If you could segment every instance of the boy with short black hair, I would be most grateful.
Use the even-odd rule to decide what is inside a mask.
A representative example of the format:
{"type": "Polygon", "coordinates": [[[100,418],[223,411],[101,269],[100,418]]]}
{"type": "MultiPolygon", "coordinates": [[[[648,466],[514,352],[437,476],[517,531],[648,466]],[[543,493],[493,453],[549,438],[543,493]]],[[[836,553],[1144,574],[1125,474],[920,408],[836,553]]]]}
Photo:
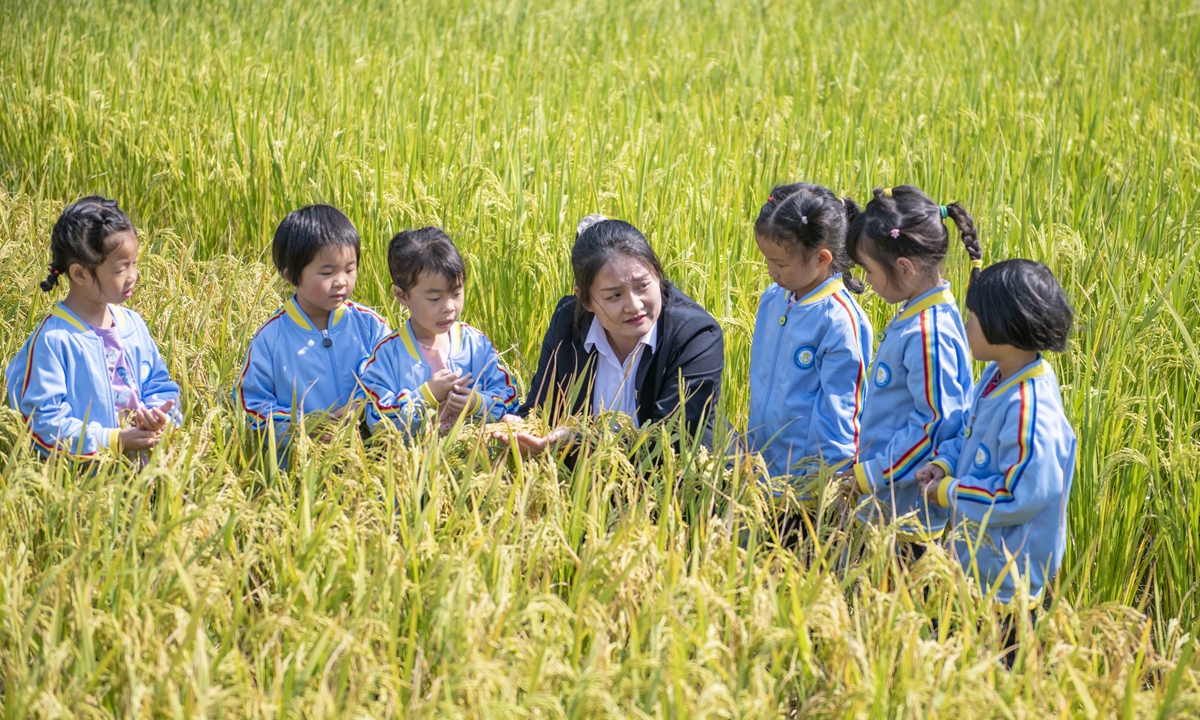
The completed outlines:
{"type": "Polygon", "coordinates": [[[466,273],[464,262],[450,238],[439,228],[429,227],[399,233],[389,243],[388,260],[395,299],[410,310],[409,321],[378,344],[362,372],[362,386],[368,400],[367,421],[373,430],[385,418],[403,430],[413,433],[428,408],[437,410],[439,426],[445,431],[464,415],[496,420],[517,409],[517,392],[493,345],[480,331],[458,320],[463,308],[463,289],[466,273]]]}
{"type": "Polygon", "coordinates": [[[282,444],[293,420],[304,414],[321,411],[340,418],[357,390],[359,372],[371,351],[390,331],[386,321],[371,309],[348,301],[355,287],[360,253],[360,237],[350,220],[337,209],[327,205],[311,205],[292,212],[279,224],[273,240],[272,257],[281,276],[296,288],[292,297],[258,329],[251,341],[243,370],[234,387],[235,402],[249,415],[252,427],[263,429],[268,422],[274,423],[276,436],[282,444]]]}

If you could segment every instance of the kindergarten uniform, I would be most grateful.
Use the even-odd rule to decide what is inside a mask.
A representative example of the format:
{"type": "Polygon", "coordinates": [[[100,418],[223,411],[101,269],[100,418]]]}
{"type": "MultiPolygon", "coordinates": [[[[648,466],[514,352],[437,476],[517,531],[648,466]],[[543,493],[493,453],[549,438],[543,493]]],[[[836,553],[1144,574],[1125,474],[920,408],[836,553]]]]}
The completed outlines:
{"type": "Polygon", "coordinates": [[[318,411],[330,411],[347,404],[355,394],[361,369],[374,346],[388,334],[389,328],[385,320],[370,308],[347,301],[330,314],[327,330],[318,330],[293,297],[260,327],[251,341],[243,370],[234,387],[235,402],[249,415],[252,427],[262,429],[268,421],[275,423],[276,436],[283,439],[294,416],[318,411]]]}
{"type": "Polygon", "coordinates": [[[985,395],[984,391],[999,370],[993,362],[985,369],[975,390],[964,429],[957,436],[939,445],[932,463],[942,468],[946,476],[938,485],[939,502],[950,507],[955,522],[972,521],[983,529],[968,528],[967,539],[955,540],[956,555],[970,574],[977,567],[982,592],[995,590],[997,599],[1006,603],[1013,597],[1016,575],[1027,577],[1031,597],[1036,599],[1059,568],[1066,543],[1066,507],[1072,484],[1077,444],[1075,435],[1065,416],[1057,380],[1050,364],[1041,357],[985,395]]]}
{"type": "Polygon", "coordinates": [[[860,425],[873,337],[871,325],[857,302],[846,289],[840,275],[835,275],[796,301],[787,290],[774,283],[763,293],[758,310],[751,353],[748,440],[751,448],[763,455],[772,477],[799,475],[820,463],[832,467],[855,458],[858,448],[860,425]]]}
{"type": "Polygon", "coordinates": [[[940,532],[945,524],[946,514],[930,508],[920,495],[914,472],[927,463],[936,447],[959,434],[972,385],[972,377],[965,329],[947,282],[906,303],[880,336],[880,343],[870,368],[858,458],[853,470],[861,493],[873,493],[874,506],[888,511],[893,519],[916,510],[918,526],[912,532],[923,537],[940,532]]]}
{"type": "MultiPolygon", "coordinates": [[[[406,324],[380,342],[367,362],[362,374],[362,391],[369,401],[366,416],[372,431],[384,418],[403,430],[414,432],[428,409],[435,409],[440,406],[427,384],[434,371],[429,361],[422,353],[409,323],[406,324]]],[[[505,414],[517,412],[518,394],[509,374],[500,363],[496,350],[483,333],[464,323],[456,322],[451,327],[449,334],[449,354],[442,360],[446,369],[472,375],[472,385],[480,403],[475,415],[489,421],[499,420],[505,414]]]]}
{"type": "Polygon", "coordinates": [[[143,407],[156,409],[169,401],[176,401],[170,415],[179,422],[179,386],[173,382],[141,315],[119,305],[108,305],[114,323],[111,331],[90,327],[64,305],[58,302],[14,357],[7,369],[7,388],[10,405],[19,411],[31,429],[35,446],[45,455],[56,448],[76,457],[96,456],[102,448],[117,449],[122,413],[143,407]]]}

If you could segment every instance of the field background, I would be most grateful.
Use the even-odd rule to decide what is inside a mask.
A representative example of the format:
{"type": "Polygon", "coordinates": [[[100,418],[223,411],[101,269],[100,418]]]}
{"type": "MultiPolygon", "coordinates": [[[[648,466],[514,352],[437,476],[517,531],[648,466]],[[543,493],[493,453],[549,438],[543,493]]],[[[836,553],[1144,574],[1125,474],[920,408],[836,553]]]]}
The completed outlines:
{"type": "MultiPolygon", "coordinates": [[[[88,715],[590,717],[599,716],[901,716],[1172,715],[1200,711],[1200,677],[1194,667],[1200,549],[1200,268],[1200,5],[1196,1],[672,2],[198,2],[0,2],[0,351],[7,362],[51,304],[35,285],[45,276],[50,226],[64,203],[91,192],[118,198],[142,232],[142,281],[131,305],[146,317],[183,391],[189,420],[140,473],[112,463],[85,477],[30,456],[11,411],[0,426],[0,701],[4,717],[88,715]],[[608,441],[574,475],[550,463],[493,462],[463,437],[383,452],[342,431],[332,445],[303,449],[299,471],[281,475],[255,455],[226,398],[250,335],[286,293],[267,266],[272,229],[289,209],[318,200],[340,206],[361,230],[365,254],[355,298],[401,320],[388,300],[384,247],[395,230],[432,223],[446,227],[470,262],[465,319],[490,335],[520,379],[528,379],[551,307],[571,287],[568,252],[576,219],[594,210],[635,223],[661,255],[671,278],[722,322],[728,347],[723,410],[744,425],[752,318],[767,277],[750,226],[773,183],[806,178],[865,201],[872,187],[913,182],[941,201],[961,200],[977,220],[987,262],[1018,255],[1049,263],[1077,308],[1077,331],[1067,354],[1053,359],[1080,442],[1067,557],[1054,607],[1021,637],[1038,640],[1010,674],[996,666],[997,619],[938,552],[907,574],[890,565],[891,530],[821,526],[811,563],[775,549],[761,492],[687,451],[642,478],[644,455],[608,441]]],[[[945,274],[961,289],[967,258],[953,245],[945,274]]],[[[863,302],[878,329],[891,312],[869,292],[863,302]]]]}

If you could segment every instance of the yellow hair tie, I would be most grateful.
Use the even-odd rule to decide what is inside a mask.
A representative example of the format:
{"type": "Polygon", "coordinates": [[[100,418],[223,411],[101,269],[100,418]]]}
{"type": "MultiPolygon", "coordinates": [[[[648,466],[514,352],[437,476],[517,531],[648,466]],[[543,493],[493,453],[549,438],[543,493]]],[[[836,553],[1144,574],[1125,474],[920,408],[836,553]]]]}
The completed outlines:
{"type": "Polygon", "coordinates": [[[973,269],[982,269],[983,265],[982,259],[973,259],[970,264],[973,269]]]}
{"type": "Polygon", "coordinates": [[[888,197],[888,198],[892,197],[892,188],[888,187],[890,188],[885,188],[883,189],[883,193],[884,197],[888,197]]]}

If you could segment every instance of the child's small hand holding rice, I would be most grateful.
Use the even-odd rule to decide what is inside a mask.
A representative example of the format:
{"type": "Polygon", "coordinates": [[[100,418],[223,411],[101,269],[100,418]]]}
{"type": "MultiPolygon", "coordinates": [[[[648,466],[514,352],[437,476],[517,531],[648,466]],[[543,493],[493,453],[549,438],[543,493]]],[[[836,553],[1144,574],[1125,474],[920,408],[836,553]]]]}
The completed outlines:
{"type": "Polygon", "coordinates": [[[914,477],[918,481],[921,494],[931,505],[942,506],[938,498],[938,485],[945,476],[945,472],[939,465],[929,464],[921,468],[914,473],[914,477]]]}

